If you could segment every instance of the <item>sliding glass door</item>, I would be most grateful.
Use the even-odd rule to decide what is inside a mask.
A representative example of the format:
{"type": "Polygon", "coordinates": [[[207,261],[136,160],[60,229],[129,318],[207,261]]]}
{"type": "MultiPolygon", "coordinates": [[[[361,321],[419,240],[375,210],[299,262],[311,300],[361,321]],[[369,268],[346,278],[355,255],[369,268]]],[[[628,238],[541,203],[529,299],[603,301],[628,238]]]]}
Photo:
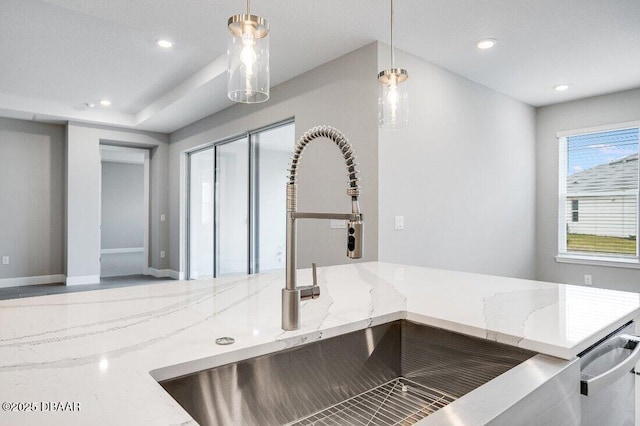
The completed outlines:
{"type": "Polygon", "coordinates": [[[257,133],[252,135],[254,166],[252,191],[253,209],[254,214],[252,231],[253,235],[253,272],[285,269],[286,229],[286,193],[285,189],[288,166],[293,149],[295,136],[295,130],[292,124],[277,127],[257,133]]]}
{"type": "Polygon", "coordinates": [[[189,259],[189,277],[195,279],[204,279],[214,277],[214,271],[213,265],[214,253],[214,147],[191,153],[189,157],[189,241],[188,247],[189,259]]]}
{"type": "Polygon", "coordinates": [[[215,239],[215,276],[220,276],[238,274],[246,274],[248,269],[248,228],[249,198],[247,192],[249,177],[249,148],[248,137],[216,146],[216,185],[215,210],[216,216],[215,239]]]}
{"type": "Polygon", "coordinates": [[[283,269],[285,264],[286,200],[285,188],[288,163],[294,144],[294,122],[288,122],[249,133],[241,137],[225,141],[189,154],[189,229],[188,278],[193,279],[204,279],[218,276],[253,273],[270,270],[283,269]]]}

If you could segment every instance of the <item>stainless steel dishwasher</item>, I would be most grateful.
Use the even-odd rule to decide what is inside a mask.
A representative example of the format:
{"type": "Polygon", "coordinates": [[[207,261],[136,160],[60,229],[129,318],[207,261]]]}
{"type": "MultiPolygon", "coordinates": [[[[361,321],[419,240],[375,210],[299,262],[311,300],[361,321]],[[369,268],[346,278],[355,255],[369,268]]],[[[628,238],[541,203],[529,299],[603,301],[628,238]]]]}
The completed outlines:
{"type": "Polygon", "coordinates": [[[635,373],[634,368],[640,359],[640,352],[639,337],[632,335],[634,323],[630,322],[602,340],[578,355],[580,359],[581,378],[580,382],[581,394],[581,417],[583,426],[622,426],[635,425],[635,373]]]}

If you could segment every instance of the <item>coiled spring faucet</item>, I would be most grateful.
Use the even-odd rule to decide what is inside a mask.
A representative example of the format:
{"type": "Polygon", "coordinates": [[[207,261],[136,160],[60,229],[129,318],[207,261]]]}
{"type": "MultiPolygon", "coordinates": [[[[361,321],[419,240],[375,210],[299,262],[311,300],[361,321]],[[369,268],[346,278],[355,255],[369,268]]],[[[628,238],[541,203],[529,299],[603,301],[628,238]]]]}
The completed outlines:
{"type": "Polygon", "coordinates": [[[316,270],[316,265],[312,263],[313,271],[313,284],[309,286],[298,287],[296,281],[296,219],[324,219],[347,220],[347,257],[354,259],[362,258],[363,244],[363,217],[360,212],[358,199],[360,192],[357,164],[352,147],[347,138],[338,130],[329,126],[317,126],[304,133],[296,143],[291,161],[287,186],[287,219],[286,232],[287,236],[286,251],[286,286],[282,291],[282,330],[297,330],[300,324],[299,313],[301,300],[314,299],[320,297],[320,289],[317,283],[316,270]],[[351,197],[352,212],[343,214],[337,213],[309,213],[297,212],[297,189],[296,180],[300,159],[305,148],[311,141],[321,137],[327,138],[334,142],[340,150],[345,161],[348,173],[349,183],[347,195],[351,197]]]}

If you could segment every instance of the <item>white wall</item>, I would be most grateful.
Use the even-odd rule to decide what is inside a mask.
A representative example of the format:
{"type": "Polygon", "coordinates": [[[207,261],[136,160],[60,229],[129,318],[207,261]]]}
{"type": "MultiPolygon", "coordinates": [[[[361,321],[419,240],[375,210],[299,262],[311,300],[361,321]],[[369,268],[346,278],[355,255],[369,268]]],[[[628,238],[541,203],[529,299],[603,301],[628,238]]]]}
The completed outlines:
{"type": "MultiPolygon", "coordinates": [[[[170,216],[175,218],[184,213],[181,209],[181,196],[184,192],[184,161],[183,152],[198,146],[287,119],[295,116],[296,139],[308,129],[316,125],[329,124],[344,132],[353,145],[360,164],[362,192],[361,209],[364,214],[366,228],[364,261],[376,260],[378,251],[377,221],[378,187],[377,108],[376,104],[377,88],[377,44],[370,44],[273,88],[268,103],[256,105],[236,105],[177,131],[170,137],[170,216]]],[[[350,198],[346,195],[347,181],[344,160],[334,144],[324,140],[316,140],[306,150],[299,175],[299,210],[350,212],[350,198]]],[[[345,229],[331,230],[329,221],[299,221],[299,267],[308,267],[313,260],[320,265],[347,263],[345,229]]],[[[184,261],[178,254],[184,232],[179,221],[174,219],[171,223],[170,237],[171,247],[171,268],[184,270],[184,261]]],[[[283,170],[281,191],[285,191],[287,171],[283,170]]]]}
{"type": "MultiPolygon", "coordinates": [[[[18,120],[0,118],[0,256],[10,256],[10,265],[0,265],[0,280],[5,279],[58,275],[64,274],[64,126],[18,120]]],[[[18,285],[17,281],[6,280],[7,285],[18,285]]]]}
{"type": "MultiPolygon", "coordinates": [[[[534,278],[535,182],[535,113],[534,108],[410,55],[396,51],[396,63],[409,71],[409,127],[395,132],[379,131],[379,210],[380,260],[385,261],[513,277],[534,278]],[[405,230],[394,230],[394,218],[397,214],[405,217],[405,230]]],[[[388,68],[388,46],[380,44],[379,69],[388,68]]]]}
{"type": "Polygon", "coordinates": [[[162,270],[168,268],[168,254],[163,260],[160,256],[160,250],[169,251],[167,238],[168,232],[168,176],[167,172],[168,156],[167,135],[163,134],[70,123],[67,127],[67,226],[68,230],[67,247],[67,285],[97,283],[100,272],[100,210],[100,143],[150,149],[150,256],[149,263],[152,268],[162,270]],[[167,214],[167,222],[160,222],[160,214],[167,214]]]}
{"type": "Polygon", "coordinates": [[[640,291],[640,270],[634,269],[556,263],[555,257],[558,249],[558,143],[556,136],[557,132],[640,120],[640,89],[627,91],[543,107],[537,109],[536,138],[536,215],[538,219],[536,230],[537,239],[536,248],[536,278],[541,280],[574,284],[584,284],[584,274],[592,275],[594,286],[612,288],[631,291],[640,291]]]}

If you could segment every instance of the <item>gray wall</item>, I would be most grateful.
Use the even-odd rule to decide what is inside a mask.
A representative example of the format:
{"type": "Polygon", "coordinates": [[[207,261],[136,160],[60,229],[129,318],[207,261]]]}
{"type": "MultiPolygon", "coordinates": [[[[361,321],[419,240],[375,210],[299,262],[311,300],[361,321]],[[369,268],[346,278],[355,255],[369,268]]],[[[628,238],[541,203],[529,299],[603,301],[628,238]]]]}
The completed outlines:
{"type": "Polygon", "coordinates": [[[63,274],[64,268],[64,126],[17,120],[0,118],[0,256],[10,256],[11,263],[7,265],[0,264],[0,279],[63,274]]]}
{"type": "MultiPolygon", "coordinates": [[[[409,94],[410,125],[405,129],[392,132],[381,130],[379,134],[379,180],[380,260],[385,261],[496,275],[527,278],[534,278],[535,230],[535,112],[534,108],[417,58],[397,51],[396,63],[409,71],[409,94]],[[405,217],[405,230],[394,230],[394,218],[397,214],[405,217]]],[[[380,44],[379,69],[388,68],[388,46],[380,44]]]]}
{"type": "MultiPolygon", "coordinates": [[[[178,256],[183,231],[177,218],[181,213],[180,195],[184,190],[184,181],[180,178],[184,171],[184,159],[181,153],[194,147],[277,122],[295,116],[296,139],[308,129],[316,125],[329,124],[344,132],[352,143],[360,163],[362,191],[361,206],[366,221],[365,261],[377,260],[378,251],[378,222],[377,218],[378,194],[378,157],[376,111],[377,83],[375,77],[377,70],[377,45],[371,44],[272,88],[269,102],[259,105],[236,105],[175,132],[170,137],[170,184],[171,228],[170,235],[171,268],[184,270],[184,260],[178,256]]],[[[299,210],[350,212],[350,201],[346,194],[347,181],[344,161],[336,147],[326,140],[317,140],[307,148],[299,174],[299,210]]],[[[313,260],[320,265],[348,263],[345,253],[345,229],[331,230],[329,221],[299,221],[299,267],[308,267],[313,260]]],[[[281,191],[285,191],[287,170],[283,170],[281,191]]]]}
{"type": "Polygon", "coordinates": [[[144,165],[138,164],[130,164],[102,161],[102,168],[101,237],[101,249],[130,248],[142,248],[144,243],[145,219],[144,186],[144,165]]]}
{"type": "Polygon", "coordinates": [[[537,227],[536,278],[540,280],[576,284],[584,284],[584,274],[592,274],[593,286],[633,291],[637,291],[640,280],[640,270],[634,269],[557,263],[555,259],[558,248],[558,151],[557,132],[626,122],[640,119],[640,89],[627,91],[538,108],[536,128],[536,164],[537,186],[536,205],[537,227]]]}
{"type": "Polygon", "coordinates": [[[80,124],[71,122],[67,127],[67,226],[68,230],[67,247],[67,284],[81,284],[94,282],[100,277],[100,229],[100,144],[110,144],[140,148],[148,148],[150,152],[150,267],[161,270],[168,268],[168,258],[160,258],[160,250],[168,250],[168,216],[166,222],[160,222],[160,215],[168,212],[168,175],[167,171],[168,157],[168,136],[163,134],[80,124]]]}

